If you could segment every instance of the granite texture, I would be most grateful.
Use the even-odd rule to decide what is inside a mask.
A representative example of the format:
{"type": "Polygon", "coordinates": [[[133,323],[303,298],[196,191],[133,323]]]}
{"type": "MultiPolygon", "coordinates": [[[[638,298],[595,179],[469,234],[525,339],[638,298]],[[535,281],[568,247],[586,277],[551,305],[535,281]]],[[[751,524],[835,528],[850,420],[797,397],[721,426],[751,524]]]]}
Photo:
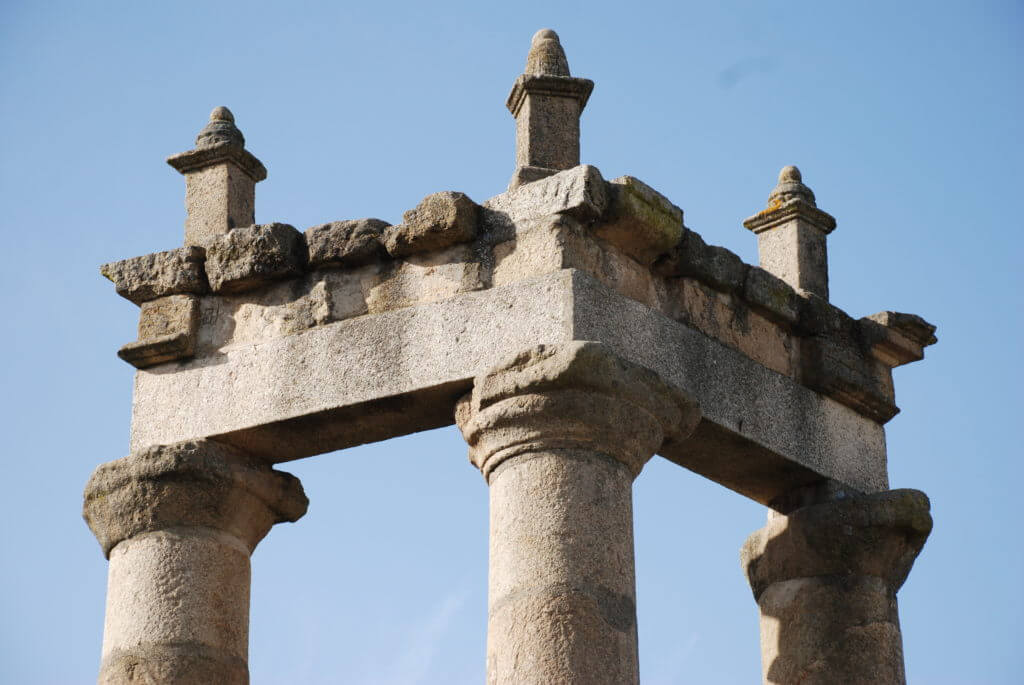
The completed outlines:
{"type": "Polygon", "coordinates": [[[255,184],[265,179],[267,172],[262,163],[245,149],[244,136],[235,125],[234,116],[226,107],[217,107],[212,112],[208,123],[197,136],[195,149],[169,157],[167,162],[186,177],[186,198],[185,245],[205,246],[210,244],[216,237],[236,228],[254,224],[255,184]]]}
{"type": "Polygon", "coordinates": [[[192,357],[195,352],[199,326],[199,298],[192,295],[169,295],[158,299],[145,302],[141,305],[137,340],[122,347],[118,352],[118,356],[138,368],[144,368],[169,361],[192,357]]]}
{"type": "Polygon", "coordinates": [[[795,166],[786,166],[780,172],[778,184],[769,197],[767,208],[744,221],[744,226],[758,235],[760,266],[796,288],[813,293],[827,300],[829,295],[826,237],[836,226],[835,218],[816,207],[814,193],[802,182],[802,176],[795,166]]]}
{"type": "Polygon", "coordinates": [[[609,182],[608,187],[611,200],[608,213],[595,229],[597,234],[643,264],[650,265],[659,257],[668,252],[679,243],[683,235],[683,212],[662,195],[634,177],[624,176],[609,182]]]}
{"type": "Polygon", "coordinates": [[[116,292],[123,297],[137,304],[169,295],[186,293],[201,294],[209,290],[203,266],[206,251],[198,247],[185,247],[167,251],[154,253],[120,261],[105,264],[100,267],[100,273],[114,284],[116,292]]]}
{"type": "Polygon", "coordinates": [[[471,459],[490,483],[490,560],[488,606],[487,683],[638,683],[638,674],[631,490],[632,480],[668,434],[683,439],[700,418],[694,401],[649,370],[621,359],[600,343],[578,341],[533,347],[508,358],[475,378],[472,392],[459,401],[456,418],[469,445],[471,459]]]}
{"type": "Polygon", "coordinates": [[[400,257],[443,249],[457,244],[472,241],[476,234],[479,208],[465,193],[446,191],[427,196],[415,208],[404,213],[403,223],[389,228],[383,234],[383,240],[389,254],[393,257],[400,257]]]}
{"type": "Polygon", "coordinates": [[[381,237],[389,225],[380,219],[365,218],[356,220],[338,221],[318,225],[306,230],[304,235],[308,250],[308,263],[311,268],[331,267],[338,268],[356,267],[382,259],[386,255],[381,237]]]}
{"type": "Polygon", "coordinates": [[[309,504],[297,479],[231,447],[208,440],[153,447],[96,468],[85,489],[83,515],[110,561],[100,681],[112,685],[153,682],[198,683],[204,682],[247,683],[250,554],[274,523],[298,520],[309,504]]]}
{"type": "Polygon", "coordinates": [[[548,28],[535,34],[527,60],[525,71],[515,82],[506,102],[507,107],[516,119],[516,169],[532,169],[529,173],[516,172],[509,187],[529,182],[549,172],[569,169],[580,164],[580,117],[594,85],[591,80],[571,77],[566,57],[557,34],[548,28]]]}
{"type": "Polygon", "coordinates": [[[770,513],[768,525],[747,539],[740,556],[761,612],[763,677],[765,683],[810,683],[903,684],[905,679],[896,596],[932,528],[928,497],[916,490],[895,490],[806,506],[786,515],[770,513]]]}
{"type": "MultiPolygon", "coordinates": [[[[698,400],[705,416],[691,441],[663,445],[665,456],[765,504],[795,483],[830,477],[865,492],[886,488],[884,432],[879,424],[775,371],[684,323],[678,322],[618,293],[578,270],[560,270],[473,292],[458,293],[436,301],[320,325],[289,335],[221,347],[212,356],[181,362],[174,373],[142,371],[136,376],[132,437],[133,448],[216,435],[278,462],[451,423],[454,400],[476,374],[500,361],[506,350],[573,340],[602,340],[624,357],[653,370],[698,400]]],[[[258,331],[259,319],[244,324],[258,331]]]]}
{"type": "Polygon", "coordinates": [[[206,273],[212,290],[217,293],[237,292],[261,286],[270,281],[293,277],[302,273],[306,264],[307,250],[302,234],[288,224],[272,223],[233,230],[214,239],[207,247],[206,273]]]}

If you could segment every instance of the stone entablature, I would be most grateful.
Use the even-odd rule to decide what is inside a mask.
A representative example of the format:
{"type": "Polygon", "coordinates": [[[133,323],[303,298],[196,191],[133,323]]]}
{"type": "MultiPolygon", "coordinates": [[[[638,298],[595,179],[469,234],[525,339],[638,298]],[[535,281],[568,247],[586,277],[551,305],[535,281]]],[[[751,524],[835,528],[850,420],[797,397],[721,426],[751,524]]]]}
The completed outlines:
{"type": "Polygon", "coordinates": [[[606,182],[594,166],[581,166],[520,187],[477,206],[461,192],[430,195],[396,227],[374,219],[340,221],[313,227],[303,234],[286,224],[257,225],[225,233],[206,247],[185,247],[105,265],[101,270],[123,296],[143,306],[139,340],[122,349],[123,358],[141,368],[168,361],[167,355],[140,352],[166,349],[168,335],[187,336],[193,344],[181,344],[178,359],[221,354],[235,345],[252,344],[338,321],[442,300],[459,294],[499,286],[562,269],[579,269],[613,290],[738,351],[762,365],[829,396],[877,422],[887,422],[896,412],[890,369],[923,357],[923,347],[934,342],[933,328],[917,316],[887,312],[857,320],[815,294],[795,289],[765,270],[746,264],[726,248],[706,245],[698,234],[684,226],[682,210],[632,176],[606,182]],[[198,321],[191,309],[181,309],[179,325],[152,326],[151,319],[166,316],[167,307],[153,303],[176,295],[198,296],[198,321]]]}

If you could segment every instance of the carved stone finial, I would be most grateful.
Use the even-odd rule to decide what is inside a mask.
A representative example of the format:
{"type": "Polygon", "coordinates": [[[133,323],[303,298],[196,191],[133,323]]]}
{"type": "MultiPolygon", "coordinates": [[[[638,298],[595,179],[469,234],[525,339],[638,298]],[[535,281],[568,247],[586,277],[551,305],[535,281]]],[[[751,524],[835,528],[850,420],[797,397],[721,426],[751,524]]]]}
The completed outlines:
{"type": "Polygon", "coordinates": [[[516,119],[516,170],[509,187],[513,188],[579,165],[579,120],[594,85],[592,81],[571,76],[567,60],[558,36],[552,29],[542,29],[533,36],[524,71],[517,79],[505,104],[516,119]]]}
{"type": "Polygon", "coordinates": [[[835,218],[817,207],[814,193],[802,182],[802,174],[796,166],[784,166],[779,174],[777,184],[770,194],[766,208],[743,222],[744,226],[758,236],[760,266],[792,286],[828,299],[828,271],[826,237],[836,226],[835,218]]]}
{"type": "Polygon", "coordinates": [[[209,121],[197,136],[196,143],[197,148],[206,148],[224,144],[239,148],[244,148],[245,142],[244,136],[234,123],[234,116],[227,107],[219,106],[211,112],[209,121]]]}
{"type": "Polygon", "coordinates": [[[815,196],[809,187],[803,184],[801,172],[796,166],[790,165],[783,167],[779,174],[777,185],[770,194],[768,205],[784,203],[792,199],[800,198],[812,206],[816,206],[815,196]]]}
{"type": "Polygon", "coordinates": [[[550,29],[541,29],[533,36],[524,71],[525,74],[564,76],[571,76],[566,56],[556,32],[550,29]]]}
{"type": "Polygon", "coordinates": [[[207,246],[216,236],[238,227],[246,227],[254,224],[254,184],[266,178],[267,172],[263,164],[245,148],[245,138],[237,127],[232,112],[224,106],[213,108],[208,122],[198,135],[194,149],[169,157],[167,162],[186,177],[186,199],[185,246],[207,246]]]}

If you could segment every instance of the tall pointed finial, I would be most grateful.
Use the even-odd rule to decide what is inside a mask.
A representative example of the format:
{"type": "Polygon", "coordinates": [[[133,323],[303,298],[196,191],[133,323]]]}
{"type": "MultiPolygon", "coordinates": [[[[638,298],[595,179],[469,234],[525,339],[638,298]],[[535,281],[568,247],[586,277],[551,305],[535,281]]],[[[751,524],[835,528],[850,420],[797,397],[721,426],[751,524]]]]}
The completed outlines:
{"type": "Polygon", "coordinates": [[[826,237],[836,227],[836,221],[831,215],[817,208],[814,193],[803,183],[802,174],[796,166],[785,166],[780,172],[777,185],[770,193],[767,208],[742,223],[758,236],[760,266],[795,287],[828,299],[828,271],[826,237]]]}
{"type": "Polygon", "coordinates": [[[558,36],[556,32],[550,29],[541,29],[533,36],[524,74],[564,76],[571,76],[568,62],[558,36]]]}
{"type": "Polygon", "coordinates": [[[552,29],[541,29],[533,37],[524,72],[517,79],[505,104],[516,119],[516,171],[510,184],[510,188],[539,179],[576,166],[580,163],[579,119],[594,85],[591,80],[571,77],[567,59],[558,36],[552,29]]]}
{"type": "Polygon", "coordinates": [[[228,108],[221,106],[211,112],[209,121],[197,136],[195,149],[169,157],[166,161],[186,177],[186,197],[185,246],[206,246],[213,238],[234,228],[252,225],[254,221],[254,185],[266,178],[267,172],[262,163],[245,149],[245,138],[235,124],[234,116],[228,108]]]}

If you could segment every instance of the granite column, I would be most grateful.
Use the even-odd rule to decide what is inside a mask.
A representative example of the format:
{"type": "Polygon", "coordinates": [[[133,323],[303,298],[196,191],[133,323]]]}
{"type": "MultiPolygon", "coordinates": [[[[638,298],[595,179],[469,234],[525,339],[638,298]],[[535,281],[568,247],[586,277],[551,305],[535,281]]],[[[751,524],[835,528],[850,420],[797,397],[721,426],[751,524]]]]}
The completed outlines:
{"type": "Polygon", "coordinates": [[[689,435],[700,416],[694,402],[652,372],[620,359],[599,343],[575,342],[530,349],[475,380],[473,392],[459,403],[457,421],[470,446],[470,457],[490,485],[490,555],[487,656],[487,683],[637,683],[638,676],[631,482],[664,441],[689,435]]]}
{"type": "Polygon", "coordinates": [[[895,490],[804,506],[788,513],[770,512],[767,525],[747,538],[740,557],[760,610],[763,679],[765,683],[816,685],[830,683],[886,685],[906,683],[896,593],[905,580],[932,527],[928,498],[917,490],[895,490]]]}
{"type": "Polygon", "coordinates": [[[248,626],[251,552],[274,523],[299,519],[309,504],[297,479],[212,440],[154,447],[98,467],[85,489],[84,515],[110,561],[100,683],[112,685],[131,683],[248,684],[248,626]]]}

